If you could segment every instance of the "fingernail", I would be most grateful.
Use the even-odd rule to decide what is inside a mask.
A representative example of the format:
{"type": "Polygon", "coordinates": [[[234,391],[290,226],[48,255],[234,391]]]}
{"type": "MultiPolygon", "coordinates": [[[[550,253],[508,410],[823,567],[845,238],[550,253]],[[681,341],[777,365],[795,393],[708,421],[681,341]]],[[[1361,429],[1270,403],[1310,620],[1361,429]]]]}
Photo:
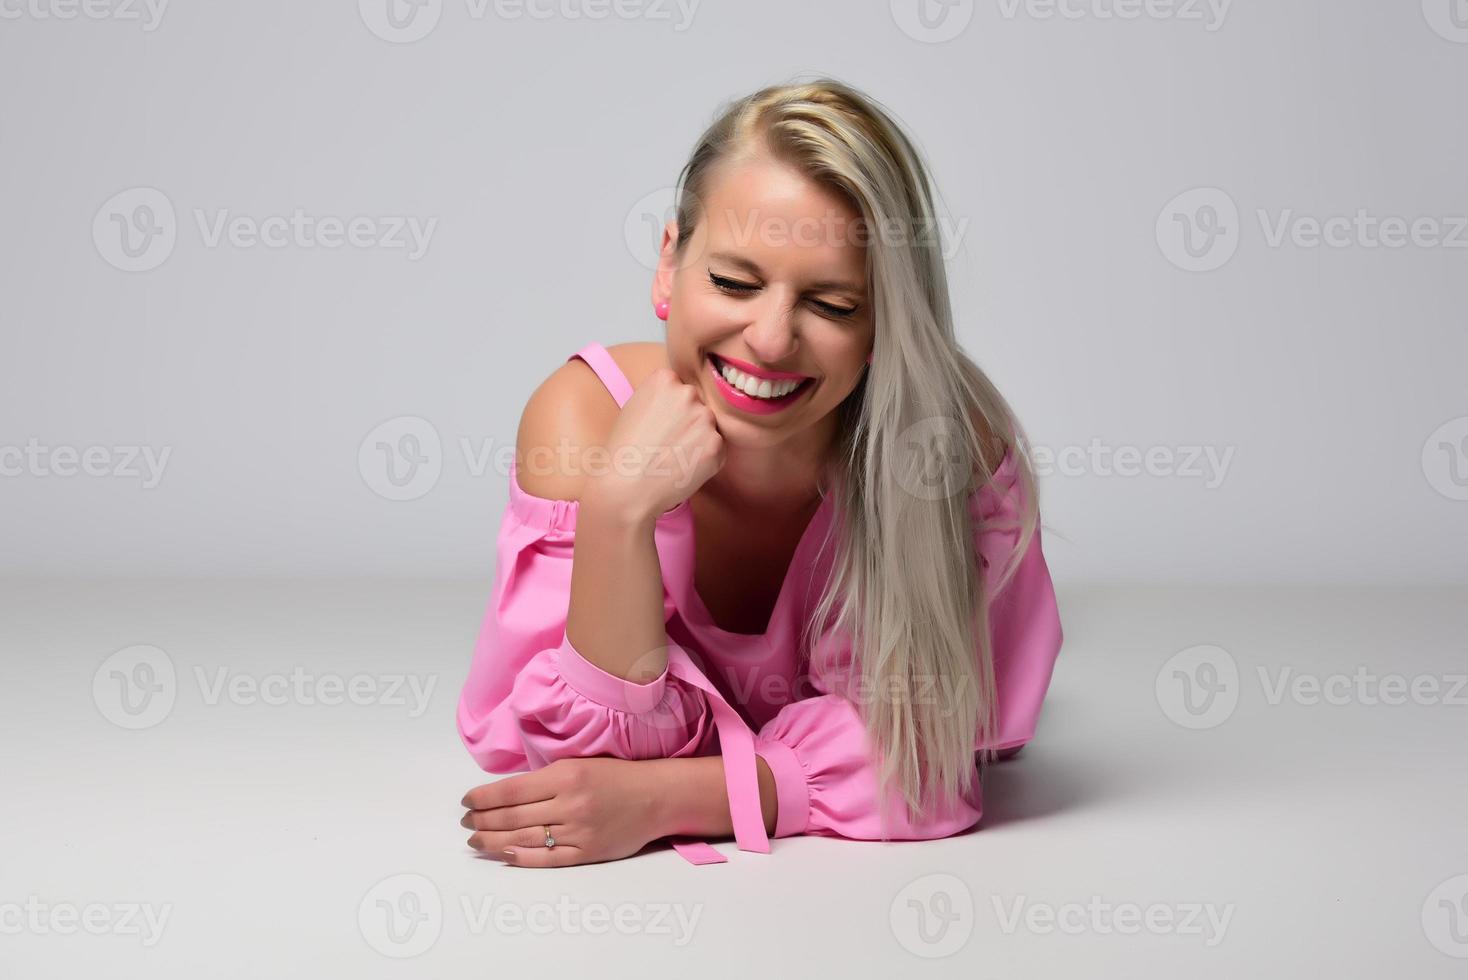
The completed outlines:
{"type": "Polygon", "coordinates": [[[514,863],[517,853],[514,849],[506,849],[502,852],[505,856],[506,863],[514,863]]]}

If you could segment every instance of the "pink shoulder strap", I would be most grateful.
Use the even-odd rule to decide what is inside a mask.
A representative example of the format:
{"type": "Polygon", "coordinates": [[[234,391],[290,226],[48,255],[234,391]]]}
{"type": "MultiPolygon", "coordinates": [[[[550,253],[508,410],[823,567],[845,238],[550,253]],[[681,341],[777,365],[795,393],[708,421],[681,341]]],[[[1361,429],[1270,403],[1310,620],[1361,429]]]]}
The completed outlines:
{"type": "Polygon", "coordinates": [[[633,387],[607,350],[600,343],[592,342],[566,359],[569,360],[578,357],[582,358],[598,376],[620,406],[624,405],[633,392],[633,387]]]}

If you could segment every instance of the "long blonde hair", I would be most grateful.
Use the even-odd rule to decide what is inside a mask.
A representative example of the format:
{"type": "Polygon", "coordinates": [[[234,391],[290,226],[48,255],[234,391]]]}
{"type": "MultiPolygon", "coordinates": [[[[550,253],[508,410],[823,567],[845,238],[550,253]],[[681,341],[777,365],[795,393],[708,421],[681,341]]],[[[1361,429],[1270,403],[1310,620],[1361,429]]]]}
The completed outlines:
{"type": "Polygon", "coordinates": [[[995,676],[984,578],[967,497],[993,480],[986,453],[1012,452],[1022,504],[1017,547],[995,580],[995,592],[1010,580],[1038,522],[1035,480],[1024,434],[1004,397],[957,344],[928,168],[918,150],[882,106],[843,82],[821,79],[767,87],[727,105],[698,141],[679,178],[677,248],[681,254],[702,215],[700,205],[720,164],[762,151],[824,185],[840,190],[861,214],[867,234],[867,270],[876,327],[873,364],[839,409],[839,434],[828,463],[827,488],[837,496],[828,544],[835,543],[832,575],[805,626],[802,642],[808,652],[827,629],[851,639],[849,670],[838,670],[838,685],[878,695],[854,697],[879,763],[880,808],[885,839],[891,790],[897,788],[913,816],[972,790],[978,744],[980,765],[992,759],[997,721],[995,676]],[[940,488],[932,484],[934,461],[941,463],[940,488]]]}

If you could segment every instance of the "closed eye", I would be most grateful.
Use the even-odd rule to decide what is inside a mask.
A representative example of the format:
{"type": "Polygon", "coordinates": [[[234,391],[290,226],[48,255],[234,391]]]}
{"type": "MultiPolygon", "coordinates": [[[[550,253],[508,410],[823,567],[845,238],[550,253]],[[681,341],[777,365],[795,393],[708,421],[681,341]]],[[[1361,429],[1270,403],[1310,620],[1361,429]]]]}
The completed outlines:
{"type": "MultiPolygon", "coordinates": [[[[760,287],[755,284],[746,283],[720,276],[709,272],[709,278],[713,285],[721,290],[733,295],[745,295],[757,291],[760,287]]],[[[839,319],[852,317],[858,312],[859,307],[844,308],[817,300],[811,300],[812,304],[828,316],[839,319]]]]}

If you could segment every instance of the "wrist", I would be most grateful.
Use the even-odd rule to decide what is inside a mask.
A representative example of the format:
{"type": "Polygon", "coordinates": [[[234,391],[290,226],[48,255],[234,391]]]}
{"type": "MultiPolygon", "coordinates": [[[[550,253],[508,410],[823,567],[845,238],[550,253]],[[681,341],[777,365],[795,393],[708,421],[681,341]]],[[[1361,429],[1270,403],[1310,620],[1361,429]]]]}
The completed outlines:
{"type": "Polygon", "coordinates": [[[586,487],[578,507],[578,527],[584,521],[594,521],[603,525],[626,530],[637,531],[655,526],[657,514],[653,513],[645,500],[622,492],[600,480],[591,480],[586,487]]]}
{"type": "MultiPolygon", "coordinates": [[[[653,777],[652,827],[658,837],[675,836],[709,836],[728,832],[729,827],[719,828],[721,805],[726,811],[726,793],[723,786],[722,761],[720,756],[650,760],[650,767],[653,777]]],[[[723,822],[729,823],[726,815],[723,822]]]]}
{"type": "MultiPolygon", "coordinates": [[[[652,775],[652,802],[649,820],[656,836],[730,836],[733,832],[722,756],[649,760],[649,771],[652,775]]],[[[778,812],[776,783],[771,769],[762,757],[756,756],[761,803],[761,811],[767,835],[774,836],[778,812]]]]}

